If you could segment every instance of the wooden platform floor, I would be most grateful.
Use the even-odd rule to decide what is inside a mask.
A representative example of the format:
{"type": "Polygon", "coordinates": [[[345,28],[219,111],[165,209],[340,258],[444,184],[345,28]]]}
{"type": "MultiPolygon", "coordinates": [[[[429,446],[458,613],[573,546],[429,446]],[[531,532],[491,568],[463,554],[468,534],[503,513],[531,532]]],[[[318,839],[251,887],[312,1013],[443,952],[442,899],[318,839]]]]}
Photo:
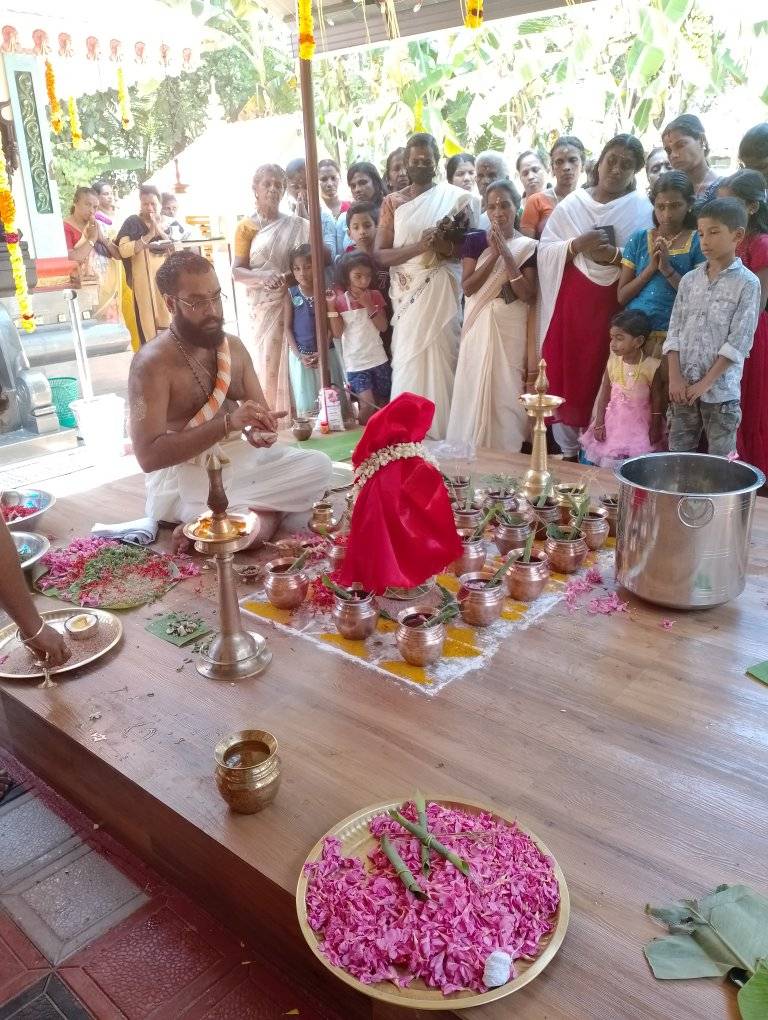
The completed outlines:
{"type": "MultiPolygon", "coordinates": [[[[587,1020],[670,1020],[737,1016],[735,998],[719,981],[656,982],[641,955],[644,942],[662,932],[644,916],[644,905],[705,893],[721,882],[744,882],[765,890],[765,775],[768,726],[768,689],[744,675],[745,668],[768,657],[768,509],[758,500],[747,590],[737,601],[715,610],[685,614],[654,609],[630,597],[631,613],[607,617],[568,612],[563,604],[501,648],[488,668],[457,680],[431,699],[265,624],[254,627],[268,637],[275,659],[263,677],[230,685],[203,680],[182,652],[144,633],[156,605],[124,614],[125,640],[108,659],[45,692],[32,684],[4,681],[0,686],[0,743],[230,924],[239,925],[283,957],[292,954],[314,982],[309,954],[301,950],[293,899],[300,866],[309,848],[334,822],[368,803],[411,795],[416,786],[431,795],[462,795],[512,810],[552,848],[565,872],[572,897],[571,924],[563,948],[544,974],[512,999],[466,1013],[480,1020],[587,1020]],[[276,803],[258,816],[230,815],[213,782],[213,747],[224,734],[250,726],[272,730],[281,744],[283,783],[276,803]]],[[[91,522],[132,518],[143,512],[143,481],[138,475],[57,503],[44,525],[61,543],[90,530],[91,522]]],[[[215,624],[212,575],[183,584],[166,597],[161,608],[198,608],[215,624]]],[[[488,456],[483,470],[519,470],[523,462],[488,456]]],[[[370,1006],[355,997],[347,1000],[350,1019],[370,1015],[370,1006]]],[[[595,495],[613,488],[610,477],[598,473],[591,482],[595,495]]],[[[562,479],[581,477],[584,469],[562,464],[562,479]]]]}

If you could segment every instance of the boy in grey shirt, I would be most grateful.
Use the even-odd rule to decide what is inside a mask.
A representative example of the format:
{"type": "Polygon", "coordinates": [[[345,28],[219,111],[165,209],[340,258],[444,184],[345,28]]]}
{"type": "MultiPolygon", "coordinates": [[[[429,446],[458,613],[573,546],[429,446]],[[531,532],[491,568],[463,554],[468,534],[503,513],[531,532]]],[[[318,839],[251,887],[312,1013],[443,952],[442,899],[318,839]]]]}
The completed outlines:
{"type": "Polygon", "coordinates": [[[744,360],[750,352],[760,309],[760,282],[736,255],[736,249],[746,232],[747,212],[743,203],[733,197],[708,201],[698,212],[698,229],[702,251],[708,260],[681,278],[663,350],[668,360],[669,384],[669,449],[674,452],[697,451],[703,429],[710,454],[726,456],[736,451],[736,433],[741,420],[740,386],[744,360]]]}

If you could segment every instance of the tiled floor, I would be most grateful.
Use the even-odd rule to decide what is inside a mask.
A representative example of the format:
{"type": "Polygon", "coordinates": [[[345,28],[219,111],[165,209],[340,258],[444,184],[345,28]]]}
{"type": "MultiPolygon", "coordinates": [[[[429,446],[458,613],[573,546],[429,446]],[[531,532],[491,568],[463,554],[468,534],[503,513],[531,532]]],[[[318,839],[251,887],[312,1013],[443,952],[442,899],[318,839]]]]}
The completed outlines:
{"type": "Polygon", "coordinates": [[[343,1020],[342,1013],[303,992],[300,979],[282,974],[180,892],[163,881],[129,853],[15,762],[0,755],[0,762],[19,780],[0,802],[0,1020],[273,1020],[294,1015],[304,1020],[343,1020]]]}

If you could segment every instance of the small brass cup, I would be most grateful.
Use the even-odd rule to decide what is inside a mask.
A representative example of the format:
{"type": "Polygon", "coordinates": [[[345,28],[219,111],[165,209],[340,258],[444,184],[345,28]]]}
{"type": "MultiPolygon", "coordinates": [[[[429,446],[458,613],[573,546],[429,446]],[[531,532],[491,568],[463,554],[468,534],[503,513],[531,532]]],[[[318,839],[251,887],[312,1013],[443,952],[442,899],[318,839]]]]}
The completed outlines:
{"type": "Polygon", "coordinates": [[[262,730],[244,730],[228,736],[216,746],[214,754],[216,763],[215,779],[220,793],[234,813],[249,814],[258,812],[274,800],[279,788],[281,776],[281,765],[276,738],[270,733],[262,730]]]}
{"type": "Polygon", "coordinates": [[[310,419],[301,417],[294,420],[292,426],[292,431],[295,438],[299,441],[305,441],[311,438],[313,430],[313,426],[310,419]]]}
{"type": "Polygon", "coordinates": [[[313,504],[312,514],[308,524],[309,529],[316,534],[325,535],[331,534],[335,532],[339,529],[339,520],[336,518],[333,505],[324,499],[313,504]]]}

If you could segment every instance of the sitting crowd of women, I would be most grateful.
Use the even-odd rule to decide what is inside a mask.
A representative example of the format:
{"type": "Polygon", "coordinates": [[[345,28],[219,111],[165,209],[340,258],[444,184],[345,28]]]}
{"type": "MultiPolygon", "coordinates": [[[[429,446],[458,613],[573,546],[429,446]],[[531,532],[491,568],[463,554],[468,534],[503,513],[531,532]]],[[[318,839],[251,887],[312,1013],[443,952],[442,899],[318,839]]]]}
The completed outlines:
{"type": "MultiPolygon", "coordinates": [[[[383,179],[371,162],[355,162],[346,173],[352,202],[339,199],[340,169],[333,160],[321,160],[318,171],[327,262],[325,272],[334,382],[346,378],[362,422],[389,397],[408,390],[430,397],[437,407],[430,436],[518,452],[527,437],[527,421],[518,398],[534,382],[539,355],[546,357],[551,391],[565,398],[554,433],[565,458],[585,458],[583,434],[590,424],[609,360],[613,318],[623,309],[640,314],[644,373],[660,362],[679,279],[704,260],[697,237],[695,209],[716,196],[729,195],[743,201],[750,221],[737,255],[760,279],[762,313],[744,375],[739,455],[768,469],[768,230],[765,201],[768,169],[768,123],[746,132],[738,149],[743,170],[723,180],[709,167],[707,138],[699,118],[685,113],[664,127],[660,146],[647,154],[633,135],[617,134],[591,164],[582,141],[571,135],[556,139],[546,159],[528,150],[515,163],[523,194],[519,194],[501,152],[462,153],[447,160],[445,179],[439,179],[440,153],[432,136],[418,133],[388,158],[383,179]],[[649,191],[638,190],[637,174],[645,170],[649,191]]],[[[305,164],[298,159],[287,166],[262,165],[253,178],[256,212],[237,227],[234,278],[247,286],[249,303],[248,344],[271,406],[309,412],[318,387],[305,164]]],[[[647,449],[658,448],[663,438],[655,421],[647,449]]],[[[608,451],[622,448],[621,437],[614,435],[608,451]]],[[[650,376],[644,391],[650,415],[650,376]]]]}

